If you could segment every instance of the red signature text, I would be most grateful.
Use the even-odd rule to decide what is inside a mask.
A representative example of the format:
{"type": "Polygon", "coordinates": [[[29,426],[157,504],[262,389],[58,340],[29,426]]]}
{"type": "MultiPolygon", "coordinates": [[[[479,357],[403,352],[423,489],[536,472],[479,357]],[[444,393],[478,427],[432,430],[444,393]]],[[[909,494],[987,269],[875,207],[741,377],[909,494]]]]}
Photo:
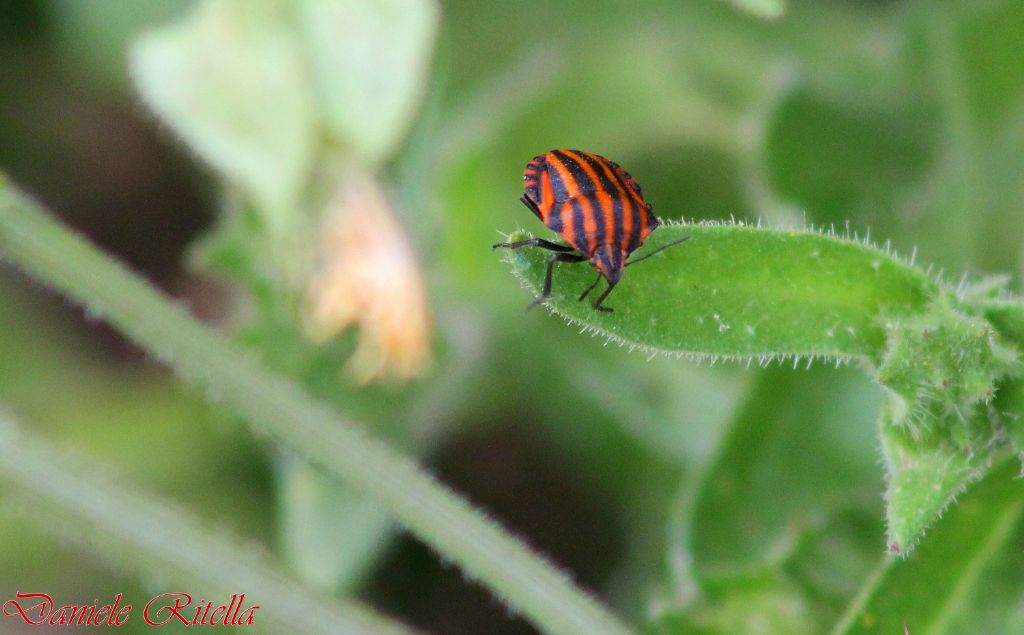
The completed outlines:
{"type": "Polygon", "coordinates": [[[261,607],[256,604],[243,609],[245,594],[233,594],[228,604],[217,604],[212,601],[200,601],[193,605],[193,597],[186,593],[164,593],[154,597],[146,605],[143,614],[145,622],[152,626],[161,626],[168,623],[178,623],[189,626],[203,625],[214,626],[220,625],[229,626],[253,625],[255,611],[261,607]]]}
{"type": "MultiPolygon", "coordinates": [[[[44,593],[29,593],[17,592],[15,598],[6,601],[1,609],[4,617],[20,618],[25,624],[32,626],[107,626],[120,627],[129,621],[133,608],[131,604],[125,603],[122,594],[118,593],[110,604],[103,604],[97,599],[91,604],[58,606],[51,595],[44,593]]],[[[245,626],[252,625],[260,605],[252,604],[245,606],[245,594],[233,594],[227,603],[200,599],[196,602],[191,594],[181,592],[159,594],[148,601],[143,610],[143,619],[147,625],[155,627],[178,624],[188,626],[245,626]]]]}
{"type": "Polygon", "coordinates": [[[93,604],[79,606],[67,605],[56,607],[53,598],[45,593],[26,593],[18,592],[15,598],[3,603],[3,615],[10,617],[21,617],[28,625],[41,625],[46,624],[54,626],[63,625],[88,626],[121,626],[127,621],[132,610],[132,605],[121,606],[122,594],[117,594],[112,604],[100,605],[97,599],[93,604]]]}

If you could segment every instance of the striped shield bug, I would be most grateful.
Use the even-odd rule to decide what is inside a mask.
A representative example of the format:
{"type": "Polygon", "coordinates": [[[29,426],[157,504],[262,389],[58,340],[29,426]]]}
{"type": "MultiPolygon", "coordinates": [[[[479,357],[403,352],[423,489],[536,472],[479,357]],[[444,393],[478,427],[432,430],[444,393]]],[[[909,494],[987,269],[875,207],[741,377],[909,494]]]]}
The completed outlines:
{"type": "Polygon", "coordinates": [[[521,200],[546,226],[560,235],[569,245],[562,245],[539,238],[494,244],[492,248],[539,247],[553,252],[548,259],[542,294],[529,305],[528,310],[548,299],[551,293],[553,267],[556,262],[576,263],[586,261],[598,271],[598,276],[578,299],[583,301],[604,277],[608,282],[608,288],[592,303],[595,309],[606,312],[614,310],[602,304],[619,281],[624,269],[687,239],[686,237],[673,241],[638,259],[628,260],[629,256],[640,247],[659,224],[635,179],[617,164],[599,155],[577,150],[557,149],[535,157],[526,166],[523,177],[525,190],[521,200]]]}

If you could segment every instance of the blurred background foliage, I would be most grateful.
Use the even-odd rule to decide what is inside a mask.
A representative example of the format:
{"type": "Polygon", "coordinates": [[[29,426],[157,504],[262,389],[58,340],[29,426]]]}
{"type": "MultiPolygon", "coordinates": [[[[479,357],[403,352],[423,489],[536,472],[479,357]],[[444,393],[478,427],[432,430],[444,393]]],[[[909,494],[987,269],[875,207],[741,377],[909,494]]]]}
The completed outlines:
{"type": "MultiPolygon", "coordinates": [[[[140,34],[198,11],[197,3],[18,0],[0,6],[0,166],[69,223],[314,392],[432,466],[437,474],[549,555],[633,622],[659,632],[814,633],[840,627],[868,632],[1012,632],[1024,622],[1019,487],[986,479],[932,530],[909,561],[885,560],[881,484],[874,429],[880,391],[855,370],[711,367],[628,352],[583,335],[539,311],[523,314],[528,299],[489,246],[504,230],[541,228],[519,203],[521,167],[534,155],[555,147],[580,147],[609,156],[630,169],[662,218],[740,218],[865,230],[947,275],[1010,273],[1019,292],[1024,260],[1024,4],[1010,0],[932,3],[921,0],[793,1],[773,20],[782,3],[761,1],[751,16],[740,2],[446,2],[404,15],[402,25],[423,37],[423,55],[410,52],[399,70],[344,68],[330,36],[307,35],[317,73],[386,84],[398,74],[410,83],[407,107],[396,109],[377,146],[351,142],[367,132],[341,114],[354,85],[320,88],[309,130],[271,118],[265,127],[286,140],[293,128],[311,134],[299,168],[284,154],[247,192],[206,151],[157,104],[158,120],[142,103],[129,70],[129,50],[140,34]],[[364,174],[385,196],[421,267],[433,330],[433,362],[417,378],[361,384],[343,370],[360,337],[350,330],[326,345],[310,343],[299,326],[303,267],[318,247],[337,174],[364,174]],[[302,184],[293,197],[268,182],[293,168],[302,184]],[[273,234],[273,213],[288,219],[287,240],[273,234]],[[844,615],[858,593],[866,603],[844,615]]],[[[378,509],[255,440],[227,413],[211,408],[93,317],[3,269],[0,273],[0,400],[42,434],[121,470],[127,477],[270,549],[312,584],[360,597],[386,612],[433,632],[530,633],[530,627],[420,546],[396,533],[378,509]]],[[[13,503],[1,507],[0,596],[31,588],[86,602],[121,592],[138,598],[163,590],[158,576],[141,578],[40,532],[13,503]]],[[[381,30],[350,33],[348,53],[369,51],[392,36],[384,4],[346,2],[381,30]]],[[[143,71],[135,77],[144,95],[170,105],[177,83],[143,71]]],[[[261,65],[240,82],[260,98],[261,65]]]]}

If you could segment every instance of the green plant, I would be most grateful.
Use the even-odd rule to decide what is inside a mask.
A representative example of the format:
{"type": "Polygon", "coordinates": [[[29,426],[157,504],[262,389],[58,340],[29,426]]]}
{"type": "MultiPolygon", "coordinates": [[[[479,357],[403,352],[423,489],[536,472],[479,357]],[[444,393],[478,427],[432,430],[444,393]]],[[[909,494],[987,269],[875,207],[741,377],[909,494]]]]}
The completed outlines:
{"type": "MultiPolygon", "coordinates": [[[[887,475],[888,550],[897,555],[910,551],[924,531],[971,482],[980,479],[996,457],[1024,448],[1015,444],[1022,415],[1015,397],[1021,369],[1019,329],[1024,322],[1024,303],[1010,293],[1003,278],[956,286],[931,278],[908,262],[863,240],[804,230],[776,230],[732,224],[669,225],[657,230],[660,242],[691,236],[684,251],[658,254],[646,267],[633,271],[615,298],[620,310],[602,315],[576,299],[590,283],[588,270],[562,267],[558,292],[548,304],[557,315],[611,341],[650,352],[697,358],[719,358],[762,365],[860,362],[887,391],[877,426],[887,475]]],[[[514,271],[533,292],[539,293],[547,264],[543,254],[521,249],[508,257],[514,271]]]]}
{"type": "MultiPolygon", "coordinates": [[[[6,485],[1,526],[0,585],[37,581],[71,595],[79,568],[97,594],[147,592],[171,579],[207,592],[251,592],[276,623],[311,632],[459,628],[523,619],[548,632],[768,633],[1017,632],[1024,626],[1019,570],[1024,566],[1019,459],[1024,442],[1022,377],[1024,228],[1020,221],[1024,86],[1019,44],[1024,5],[1007,0],[944,5],[908,0],[881,3],[756,0],[627,3],[437,2],[426,0],[209,0],[180,5],[37,0],[47,36],[21,34],[0,58],[7,108],[0,108],[0,163],[12,177],[0,184],[0,258],[85,307],[86,322],[105,319],[175,374],[139,360],[110,364],[16,277],[0,276],[0,400],[18,415],[0,415],[0,476],[6,485]],[[527,249],[504,255],[490,251],[500,229],[540,227],[517,201],[526,159],[558,145],[594,150],[627,166],[665,222],[636,255],[687,235],[691,240],[627,271],[603,315],[575,299],[595,274],[586,265],[558,266],[550,310],[523,314],[543,275],[543,255],[527,249]],[[217,333],[66,228],[94,229],[80,203],[118,228],[149,229],[148,197],[115,206],[108,192],[133,191],[134,148],[121,119],[82,117],[111,102],[145,119],[134,124],[187,154],[206,173],[217,216],[182,258],[189,271],[160,271],[158,281],[216,278],[217,333]],[[477,603],[450,579],[461,576],[501,600],[477,603]],[[119,566],[111,572],[79,556],[78,544],[119,566]],[[239,539],[265,543],[272,557],[236,547],[239,539]],[[68,219],[57,223],[22,187],[68,219]],[[51,533],[76,545],[62,551],[51,533]]],[[[204,310],[211,296],[172,285],[204,310]]],[[[159,234],[132,252],[160,251],[159,234]]],[[[19,29],[0,19],[5,41],[19,29]]]]}

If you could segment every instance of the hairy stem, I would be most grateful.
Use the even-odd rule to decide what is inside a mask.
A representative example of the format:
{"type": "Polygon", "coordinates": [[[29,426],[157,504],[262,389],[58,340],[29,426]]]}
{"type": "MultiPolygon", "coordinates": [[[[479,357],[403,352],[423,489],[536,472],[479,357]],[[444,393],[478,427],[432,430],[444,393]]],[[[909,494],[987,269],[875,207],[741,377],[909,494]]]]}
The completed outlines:
{"type": "MultiPolygon", "coordinates": [[[[116,559],[126,559],[143,574],[165,576],[171,572],[178,579],[215,585],[228,592],[246,592],[245,608],[254,604],[260,607],[253,615],[256,624],[265,613],[278,622],[300,632],[408,634],[414,631],[356,602],[329,598],[277,572],[254,550],[239,547],[237,542],[221,532],[210,532],[172,503],[125,486],[122,480],[97,474],[96,466],[16,427],[14,423],[0,415],[0,475],[14,485],[13,491],[30,501],[34,512],[50,508],[61,522],[42,522],[46,529],[73,532],[72,540],[91,529],[100,533],[100,540],[90,535],[87,541],[90,546],[110,545],[116,559]]],[[[49,516],[37,513],[35,518],[49,520],[49,516]]]]}
{"type": "Polygon", "coordinates": [[[137,276],[67,230],[0,178],[0,256],[82,304],[92,313],[102,317],[180,374],[184,379],[205,389],[211,397],[238,412],[263,434],[379,502],[409,530],[542,629],[554,633],[626,633],[630,630],[594,599],[573,584],[568,577],[450,489],[435,480],[418,465],[314,399],[292,381],[267,370],[252,355],[246,354],[197,321],[137,276]]]}

